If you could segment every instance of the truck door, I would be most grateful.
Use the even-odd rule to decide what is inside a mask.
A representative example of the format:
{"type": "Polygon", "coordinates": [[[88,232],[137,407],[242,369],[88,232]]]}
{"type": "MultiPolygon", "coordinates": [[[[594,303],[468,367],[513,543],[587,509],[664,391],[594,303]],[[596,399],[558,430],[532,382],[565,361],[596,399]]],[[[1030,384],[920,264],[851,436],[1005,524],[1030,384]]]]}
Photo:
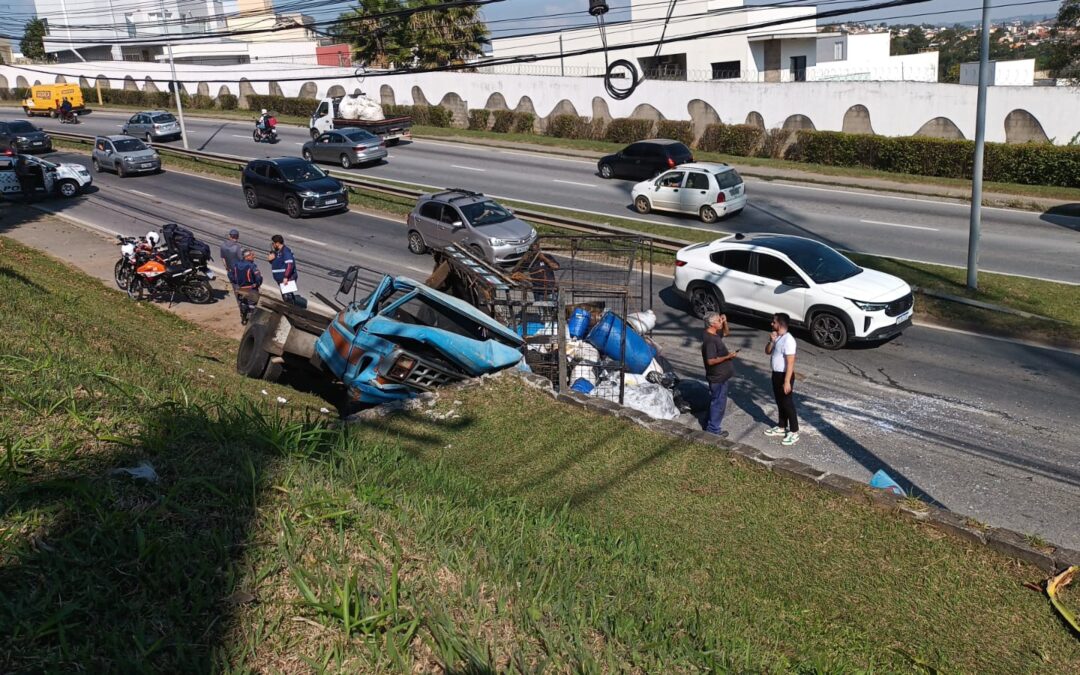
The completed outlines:
{"type": "Polygon", "coordinates": [[[329,100],[323,100],[312,115],[311,124],[311,128],[312,132],[325,133],[333,128],[332,118],[330,115],[330,104],[329,100]]]}

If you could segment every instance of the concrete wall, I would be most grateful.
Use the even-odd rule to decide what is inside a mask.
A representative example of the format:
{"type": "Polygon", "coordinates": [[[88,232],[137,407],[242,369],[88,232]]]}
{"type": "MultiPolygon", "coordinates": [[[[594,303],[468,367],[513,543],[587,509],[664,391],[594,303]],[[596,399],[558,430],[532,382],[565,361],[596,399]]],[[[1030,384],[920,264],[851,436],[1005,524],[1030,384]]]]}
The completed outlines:
{"type": "MultiPolygon", "coordinates": [[[[989,86],[1032,86],[1034,83],[1035,59],[1021,59],[1023,60],[999,61],[991,61],[988,82],[989,86]]],[[[979,62],[961,64],[960,79],[960,85],[978,85],[979,62]]],[[[1080,104],[1079,100],[1074,105],[1080,104]]]]}
{"type": "MultiPolygon", "coordinates": [[[[204,88],[213,93],[225,87],[234,94],[249,87],[261,95],[270,92],[270,80],[276,82],[285,96],[297,96],[303,87],[321,97],[334,85],[350,93],[359,88],[372,96],[391,95],[397,103],[410,104],[418,100],[437,103],[449,95],[460,97],[468,108],[482,108],[490,101],[504,101],[507,108],[532,107],[539,117],[546,117],[558,106],[572,105],[581,115],[606,109],[612,117],[629,117],[640,104],[648,104],[667,119],[691,120],[690,108],[701,111],[712,109],[719,120],[730,124],[743,123],[755,112],[767,128],[780,127],[792,115],[805,115],[818,130],[841,130],[852,106],[863,106],[875,133],[892,136],[913,135],[932,120],[945,119],[927,128],[956,129],[966,138],[973,138],[977,88],[959,85],[912,82],[818,82],[771,84],[732,82],[695,82],[645,81],[628,100],[608,100],[598,79],[452,73],[432,73],[356,78],[352,69],[295,67],[284,70],[272,64],[252,64],[237,67],[177,66],[178,75],[190,92],[204,88]],[[207,78],[208,70],[220,75],[207,78]]],[[[1006,142],[1006,118],[1017,109],[1029,113],[1028,127],[1037,123],[1046,136],[1065,143],[1080,130],[1076,112],[1077,92],[1066,87],[991,88],[988,100],[988,141],[1006,142]]],[[[81,76],[92,82],[99,77],[113,88],[124,88],[126,75],[130,76],[129,86],[144,88],[147,76],[164,90],[168,75],[168,64],[128,63],[129,73],[113,62],[33,67],[0,66],[0,87],[16,87],[18,82],[53,82],[59,73],[74,82],[81,76]]]]}

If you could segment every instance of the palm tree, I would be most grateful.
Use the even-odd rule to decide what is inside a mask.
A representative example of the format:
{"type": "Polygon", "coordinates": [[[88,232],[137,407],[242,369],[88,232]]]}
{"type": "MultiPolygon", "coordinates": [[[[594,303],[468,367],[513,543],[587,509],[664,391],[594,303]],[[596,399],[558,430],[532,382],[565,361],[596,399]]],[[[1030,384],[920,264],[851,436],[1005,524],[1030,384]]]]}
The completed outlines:
{"type": "Polygon", "coordinates": [[[421,68],[426,68],[466,63],[483,53],[483,46],[488,40],[489,31],[479,17],[477,6],[466,6],[432,10],[442,4],[439,0],[408,0],[408,6],[413,9],[425,9],[412,14],[409,19],[415,51],[416,65],[421,68]]]}
{"type": "Polygon", "coordinates": [[[388,13],[407,9],[401,0],[363,0],[359,6],[340,15],[336,35],[349,43],[352,48],[354,61],[367,67],[378,68],[403,67],[411,64],[414,41],[410,36],[409,22],[406,16],[380,16],[388,13]]]}

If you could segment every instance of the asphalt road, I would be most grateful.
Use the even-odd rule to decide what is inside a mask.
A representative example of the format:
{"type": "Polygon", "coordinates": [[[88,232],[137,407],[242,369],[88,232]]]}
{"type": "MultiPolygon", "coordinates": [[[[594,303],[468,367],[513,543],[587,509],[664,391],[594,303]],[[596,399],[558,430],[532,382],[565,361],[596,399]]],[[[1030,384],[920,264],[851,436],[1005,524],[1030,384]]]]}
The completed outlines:
{"type": "MultiPolygon", "coordinates": [[[[747,179],[749,206],[738,216],[707,227],[691,217],[659,215],[640,216],[630,208],[632,181],[599,179],[593,161],[431,140],[421,140],[392,147],[388,163],[352,170],[359,174],[436,187],[459,187],[481,191],[487,194],[599,214],[727,232],[765,231],[809,236],[844,249],[913,260],[960,266],[967,264],[968,206],[958,203],[782,182],[747,179]]],[[[983,212],[980,264],[982,270],[1080,283],[1080,218],[988,207],[983,212]]],[[[296,127],[279,126],[282,141],[273,147],[251,141],[252,123],[187,118],[190,148],[249,157],[298,155],[307,131],[296,127]]],[[[36,125],[86,134],[117,133],[128,113],[97,112],[84,116],[79,126],[62,125],[56,120],[35,117],[36,125]]],[[[178,140],[166,144],[181,147],[178,140]]]]}
{"type": "MultiPolygon", "coordinates": [[[[738,324],[727,344],[742,348],[725,425],[733,437],[775,456],[789,456],[865,482],[877,469],[885,469],[901,484],[927,499],[991,524],[1028,532],[1077,549],[1080,544],[1080,440],[1080,355],[918,326],[885,345],[832,352],[821,351],[800,338],[798,368],[804,377],[796,386],[803,440],[789,449],[761,434],[775,413],[769,389],[765,326],[738,324]]],[[[172,220],[189,226],[215,246],[231,226],[240,229],[243,243],[265,251],[272,233],[283,233],[298,258],[302,293],[333,294],[341,272],[350,264],[362,264],[361,288],[371,288],[384,272],[425,279],[431,260],[407,252],[402,224],[398,220],[351,213],[293,221],[280,212],[247,209],[237,185],[218,180],[167,172],[161,175],[120,179],[110,174],[96,174],[96,192],[73,200],[48,202],[45,207],[83,222],[135,235],[172,220]]],[[[659,320],[653,335],[687,382],[684,390],[700,403],[703,395],[699,349],[700,325],[668,290],[669,279],[658,277],[652,303],[659,320]]],[[[66,158],[87,163],[75,154],[66,158]]]]}

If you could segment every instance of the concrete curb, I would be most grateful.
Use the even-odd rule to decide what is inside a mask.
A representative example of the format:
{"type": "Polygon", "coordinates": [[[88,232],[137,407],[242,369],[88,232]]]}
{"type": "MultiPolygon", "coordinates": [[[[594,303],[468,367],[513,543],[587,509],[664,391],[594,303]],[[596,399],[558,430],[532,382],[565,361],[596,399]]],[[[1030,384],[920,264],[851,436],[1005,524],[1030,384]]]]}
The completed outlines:
{"type": "Polygon", "coordinates": [[[779,475],[813,485],[892,514],[923,524],[968,543],[985,546],[1012,559],[1019,560],[1052,574],[1071,565],[1080,565],[1080,552],[1052,544],[1043,544],[1035,538],[1008,529],[987,527],[968,517],[943,508],[930,505],[886,491],[872,489],[866,484],[841,475],[823,471],[792,458],[774,458],[750,446],[732,442],[726,439],[671,420],[657,420],[608,400],[589,397],[574,391],[555,393],[550,381],[536,374],[504,370],[514,373],[528,386],[543,391],[561,403],[594,413],[630,420],[652,431],[674,438],[711,446],[729,454],[732,459],[747,465],[755,465],[779,475]]]}

